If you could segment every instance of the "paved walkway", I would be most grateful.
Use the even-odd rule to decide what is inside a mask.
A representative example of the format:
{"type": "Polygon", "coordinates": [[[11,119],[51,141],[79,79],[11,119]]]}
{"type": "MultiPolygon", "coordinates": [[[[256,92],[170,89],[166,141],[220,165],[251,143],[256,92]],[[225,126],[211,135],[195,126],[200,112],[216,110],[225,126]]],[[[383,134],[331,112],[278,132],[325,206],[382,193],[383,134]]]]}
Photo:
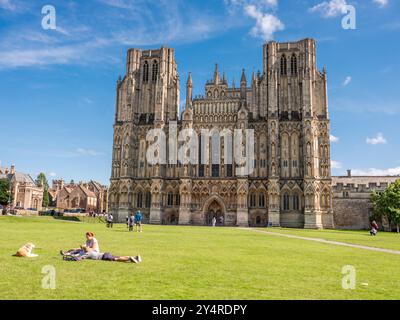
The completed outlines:
{"type": "Polygon", "coordinates": [[[284,234],[276,232],[271,232],[260,230],[249,228],[241,228],[239,229],[250,231],[262,233],[275,236],[279,236],[284,237],[296,239],[305,240],[323,243],[335,245],[355,248],[373,251],[377,252],[381,252],[400,255],[400,251],[396,250],[373,247],[371,247],[362,245],[352,244],[347,243],[328,240],[323,239],[319,238],[314,238],[292,235],[288,234],[284,234]]]}

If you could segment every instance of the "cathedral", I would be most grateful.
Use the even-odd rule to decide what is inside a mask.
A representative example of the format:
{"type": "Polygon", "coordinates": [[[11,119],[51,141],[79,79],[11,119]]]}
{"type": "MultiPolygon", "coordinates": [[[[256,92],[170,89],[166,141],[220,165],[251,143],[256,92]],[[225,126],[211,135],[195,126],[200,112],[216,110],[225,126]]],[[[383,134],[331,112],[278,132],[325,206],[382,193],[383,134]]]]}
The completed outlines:
{"type": "MultiPolygon", "coordinates": [[[[180,95],[180,83],[173,49],[164,47],[154,50],[128,49],[125,76],[117,80],[116,109],[114,127],[111,182],[109,192],[109,212],[121,223],[130,213],[140,209],[146,222],[156,224],[207,225],[215,224],[229,226],[275,226],[305,228],[333,228],[332,195],[332,183],[330,165],[330,143],[326,69],[318,71],[316,59],[316,42],[310,38],[295,42],[280,43],[273,41],[263,45],[263,72],[253,73],[248,80],[243,70],[239,84],[229,86],[225,75],[221,75],[217,64],[212,79],[206,82],[203,95],[193,96],[193,86],[191,73],[186,80],[186,103],[183,111],[179,115],[180,95]],[[201,148],[201,144],[217,145],[220,152],[218,160],[194,163],[170,162],[155,165],[150,163],[146,155],[151,142],[146,136],[151,129],[161,129],[169,137],[174,123],[178,131],[191,128],[199,137],[199,158],[208,160],[215,157],[208,148],[201,148]],[[244,175],[235,161],[227,161],[226,151],[232,142],[219,134],[227,129],[231,132],[238,130],[252,130],[254,135],[252,171],[244,175]],[[205,129],[212,133],[207,142],[200,133],[205,129]]],[[[172,144],[168,142],[167,149],[171,149],[172,144]]]]}

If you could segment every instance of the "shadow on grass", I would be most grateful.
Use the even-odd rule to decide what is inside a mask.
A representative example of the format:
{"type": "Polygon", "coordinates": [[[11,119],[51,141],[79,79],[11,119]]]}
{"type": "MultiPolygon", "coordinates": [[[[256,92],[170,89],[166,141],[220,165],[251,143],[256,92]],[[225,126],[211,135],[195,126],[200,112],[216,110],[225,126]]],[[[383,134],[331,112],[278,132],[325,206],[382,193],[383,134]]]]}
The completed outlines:
{"type": "Polygon", "coordinates": [[[53,219],[58,220],[75,222],[90,223],[96,223],[105,224],[105,222],[102,218],[94,217],[86,217],[68,216],[53,216],[53,219]]]}

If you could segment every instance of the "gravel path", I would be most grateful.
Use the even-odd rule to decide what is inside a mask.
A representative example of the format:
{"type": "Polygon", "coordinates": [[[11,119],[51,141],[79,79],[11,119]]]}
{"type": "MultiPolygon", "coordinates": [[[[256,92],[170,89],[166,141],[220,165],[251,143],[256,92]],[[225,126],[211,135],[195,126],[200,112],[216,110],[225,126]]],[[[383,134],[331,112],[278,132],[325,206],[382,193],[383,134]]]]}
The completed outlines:
{"type": "Polygon", "coordinates": [[[292,235],[279,233],[275,232],[271,232],[265,231],[249,228],[241,228],[239,229],[244,230],[262,233],[275,236],[279,236],[284,237],[296,239],[305,240],[323,243],[335,245],[355,248],[373,251],[377,252],[381,252],[400,255],[400,251],[396,250],[386,249],[382,248],[372,247],[361,245],[347,243],[328,240],[318,238],[314,238],[292,235]]]}

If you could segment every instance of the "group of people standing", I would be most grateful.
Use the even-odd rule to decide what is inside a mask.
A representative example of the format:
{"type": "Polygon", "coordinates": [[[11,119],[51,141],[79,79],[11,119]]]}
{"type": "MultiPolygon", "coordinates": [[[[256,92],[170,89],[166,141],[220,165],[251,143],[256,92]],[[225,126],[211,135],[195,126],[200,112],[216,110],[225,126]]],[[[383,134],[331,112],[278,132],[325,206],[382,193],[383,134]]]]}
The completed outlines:
{"type": "MultiPolygon", "coordinates": [[[[142,220],[143,218],[140,210],[138,210],[134,215],[133,211],[129,216],[126,217],[126,224],[129,230],[129,231],[142,232],[142,220]]],[[[106,224],[107,228],[113,228],[114,216],[110,213],[109,212],[106,216],[106,224]]]]}
{"type": "Polygon", "coordinates": [[[216,220],[218,219],[214,216],[211,221],[213,227],[215,227],[217,224],[218,223],[219,226],[223,226],[224,224],[224,218],[223,216],[219,216],[218,221],[216,220]]]}
{"type": "Polygon", "coordinates": [[[142,215],[139,209],[134,215],[133,211],[130,215],[131,216],[126,217],[126,223],[129,230],[129,231],[142,232],[142,215]],[[134,229],[135,226],[135,231],[134,229]]]}

